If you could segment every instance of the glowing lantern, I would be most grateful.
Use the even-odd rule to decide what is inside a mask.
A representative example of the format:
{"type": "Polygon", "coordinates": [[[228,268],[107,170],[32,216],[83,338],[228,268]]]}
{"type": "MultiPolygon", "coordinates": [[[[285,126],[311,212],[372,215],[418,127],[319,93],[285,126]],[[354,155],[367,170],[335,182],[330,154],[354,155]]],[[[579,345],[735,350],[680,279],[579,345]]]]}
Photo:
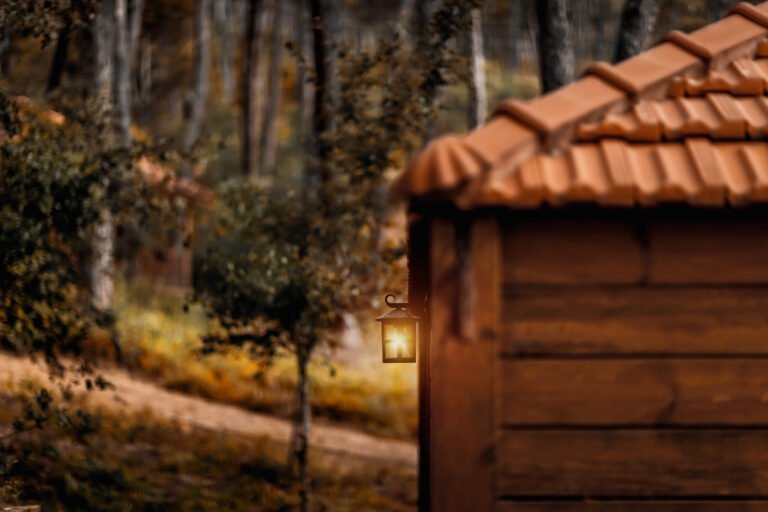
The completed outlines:
{"type": "Polygon", "coordinates": [[[385,296],[385,303],[394,310],[376,319],[382,325],[382,354],[384,363],[412,363],[416,361],[416,354],[418,317],[408,311],[408,303],[390,302],[395,298],[392,294],[385,296]]]}

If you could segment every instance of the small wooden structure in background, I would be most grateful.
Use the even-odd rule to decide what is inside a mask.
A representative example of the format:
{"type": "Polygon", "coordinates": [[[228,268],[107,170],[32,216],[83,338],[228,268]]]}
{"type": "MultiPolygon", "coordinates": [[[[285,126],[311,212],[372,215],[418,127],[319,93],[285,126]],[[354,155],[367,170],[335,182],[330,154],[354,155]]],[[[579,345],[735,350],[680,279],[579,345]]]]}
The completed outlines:
{"type": "MultiPolygon", "coordinates": [[[[179,239],[157,247],[142,247],[130,263],[130,279],[144,282],[154,286],[176,289],[187,289],[193,285],[193,250],[179,239]]],[[[195,228],[195,213],[197,209],[211,204],[216,199],[213,191],[190,178],[175,178],[171,169],[144,156],[136,161],[134,165],[139,176],[149,185],[160,189],[169,195],[184,198],[187,202],[187,207],[179,223],[179,238],[192,238],[195,228]]]]}
{"type": "Polygon", "coordinates": [[[768,3],[756,7],[741,3],[729,17],[689,35],[674,32],[662,44],[617,66],[595,65],[576,83],[526,104],[512,101],[502,105],[486,125],[466,136],[438,138],[413,161],[396,186],[410,198],[410,307],[423,318],[419,351],[420,405],[420,510],[440,512],[693,512],[768,511],[768,144],[768,3]]]}

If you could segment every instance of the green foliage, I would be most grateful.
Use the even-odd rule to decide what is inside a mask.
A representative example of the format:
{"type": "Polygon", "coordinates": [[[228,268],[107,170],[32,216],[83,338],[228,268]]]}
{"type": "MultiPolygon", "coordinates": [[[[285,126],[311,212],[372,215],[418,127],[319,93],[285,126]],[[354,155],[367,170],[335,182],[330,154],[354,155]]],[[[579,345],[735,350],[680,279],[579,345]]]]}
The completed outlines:
{"type": "Polygon", "coordinates": [[[53,36],[65,27],[84,26],[93,15],[99,0],[3,0],[0,4],[0,36],[6,30],[19,33],[23,37],[31,36],[40,38],[44,46],[51,42],[53,36]]]}
{"type": "Polygon", "coordinates": [[[15,101],[0,93],[0,121],[3,134],[0,138],[0,244],[3,248],[0,270],[0,346],[21,353],[43,353],[50,363],[56,364],[57,355],[63,351],[77,353],[79,345],[93,323],[101,320],[87,298],[85,277],[92,230],[103,209],[109,209],[118,226],[148,224],[154,212],[160,213],[170,209],[168,201],[142,183],[132,171],[133,155],[114,146],[109,137],[109,119],[98,115],[86,105],[67,110],[67,117],[53,111],[35,108],[29,101],[15,101]]]}
{"type": "Polygon", "coordinates": [[[216,238],[208,247],[196,280],[197,298],[203,301],[211,315],[218,320],[222,332],[213,332],[205,340],[212,346],[223,343],[245,346],[253,355],[271,357],[279,347],[308,353],[321,341],[331,341],[330,333],[340,327],[346,292],[347,273],[337,266],[311,242],[311,226],[316,221],[297,205],[298,198],[290,191],[265,190],[255,185],[231,181],[219,190],[220,206],[213,222],[216,238]]]}
{"type": "Polygon", "coordinates": [[[210,335],[209,342],[246,345],[262,355],[272,356],[275,347],[289,347],[310,354],[319,342],[333,342],[332,333],[341,326],[341,314],[366,304],[391,276],[389,254],[377,251],[386,207],[386,171],[402,165],[406,156],[421,144],[435,111],[434,98],[438,89],[456,78],[456,57],[448,42],[468,27],[467,11],[478,3],[471,0],[446,0],[436,12],[418,43],[411,48],[398,36],[383,40],[373,52],[341,50],[339,72],[340,102],[327,108],[334,125],[317,142],[325,147],[326,160],[308,165],[309,170],[317,165],[327,169],[309,178],[302,194],[289,189],[263,190],[252,184],[234,182],[221,189],[221,205],[196,283],[197,297],[220,323],[223,332],[210,335]],[[319,183],[317,176],[329,176],[319,183]]]}
{"type": "Polygon", "coordinates": [[[77,125],[18,105],[4,96],[0,96],[0,110],[7,139],[0,148],[0,243],[4,249],[0,269],[0,346],[20,352],[43,352],[52,362],[56,350],[73,350],[84,335],[92,315],[82,294],[79,250],[98,216],[101,198],[108,194],[102,185],[103,174],[116,174],[122,171],[118,159],[101,148],[97,125],[89,135],[97,139],[88,139],[77,125]]]}

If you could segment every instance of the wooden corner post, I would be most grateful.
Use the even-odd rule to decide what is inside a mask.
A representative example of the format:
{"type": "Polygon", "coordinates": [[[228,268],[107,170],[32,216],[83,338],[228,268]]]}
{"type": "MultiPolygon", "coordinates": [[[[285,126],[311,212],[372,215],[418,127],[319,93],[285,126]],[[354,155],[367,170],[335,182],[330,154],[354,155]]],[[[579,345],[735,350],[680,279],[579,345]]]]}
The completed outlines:
{"type": "Polygon", "coordinates": [[[429,266],[430,224],[428,219],[411,211],[408,227],[408,301],[411,312],[419,317],[418,348],[418,401],[419,413],[418,506],[420,512],[429,510],[429,407],[429,322],[427,306],[429,287],[429,266]]]}
{"type": "Polygon", "coordinates": [[[500,267],[501,251],[500,236],[496,217],[484,216],[465,220],[435,218],[431,221],[429,271],[429,323],[431,329],[428,352],[421,357],[427,357],[429,418],[427,426],[429,468],[429,508],[420,508],[435,512],[492,511],[496,494],[493,489],[495,428],[493,381],[501,301],[500,267]]]}

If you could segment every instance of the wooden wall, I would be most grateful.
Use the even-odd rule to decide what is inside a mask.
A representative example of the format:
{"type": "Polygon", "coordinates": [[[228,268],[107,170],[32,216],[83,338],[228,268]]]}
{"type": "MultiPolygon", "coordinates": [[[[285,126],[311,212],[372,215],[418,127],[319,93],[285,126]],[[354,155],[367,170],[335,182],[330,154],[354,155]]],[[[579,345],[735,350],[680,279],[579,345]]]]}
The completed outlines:
{"type": "Polygon", "coordinates": [[[502,512],[711,512],[768,511],[768,221],[667,219],[657,217],[614,220],[476,219],[465,226],[446,220],[433,222],[430,269],[429,460],[431,507],[432,511],[495,510],[502,512]]]}
{"type": "Polygon", "coordinates": [[[497,459],[494,483],[504,511],[569,510],[578,511],[613,510],[768,510],[768,441],[768,224],[762,222],[673,220],[656,219],[643,222],[611,221],[548,221],[507,223],[503,239],[503,340],[495,372],[500,382],[497,459]]]}
{"type": "Polygon", "coordinates": [[[134,279],[147,282],[153,285],[177,288],[190,288],[192,284],[193,266],[191,249],[170,247],[162,251],[148,249],[140,251],[136,257],[134,264],[135,268],[134,279]]]}

